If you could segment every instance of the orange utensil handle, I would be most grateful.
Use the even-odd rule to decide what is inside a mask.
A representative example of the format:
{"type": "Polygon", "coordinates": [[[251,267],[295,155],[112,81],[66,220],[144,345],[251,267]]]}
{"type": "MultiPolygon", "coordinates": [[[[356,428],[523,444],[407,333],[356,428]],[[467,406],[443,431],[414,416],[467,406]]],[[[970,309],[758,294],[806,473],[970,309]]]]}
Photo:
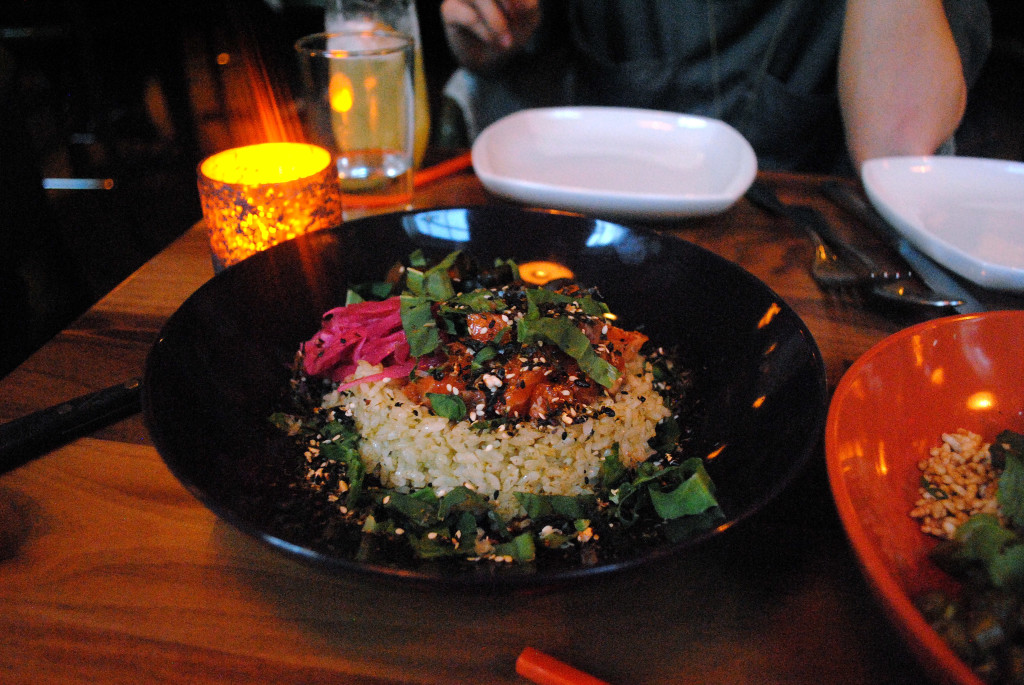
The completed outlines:
{"type": "Polygon", "coordinates": [[[526,647],[518,658],[516,664],[516,673],[540,685],[608,685],[608,683],[576,669],[558,660],[531,647],[526,647]]]}
{"type": "Polygon", "coordinates": [[[432,182],[440,178],[457,173],[472,166],[472,157],[470,152],[465,153],[444,161],[430,167],[419,170],[414,175],[414,185],[418,187],[432,182]]]}

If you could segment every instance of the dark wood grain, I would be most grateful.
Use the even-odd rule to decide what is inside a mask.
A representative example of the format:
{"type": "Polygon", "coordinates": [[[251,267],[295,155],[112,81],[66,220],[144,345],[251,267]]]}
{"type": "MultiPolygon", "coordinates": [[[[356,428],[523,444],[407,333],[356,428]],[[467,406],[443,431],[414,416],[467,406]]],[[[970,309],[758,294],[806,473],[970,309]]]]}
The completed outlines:
{"type": "MultiPolygon", "coordinates": [[[[7,683],[376,683],[523,682],[514,672],[515,658],[525,645],[537,647],[613,683],[922,683],[924,677],[868,592],[832,507],[822,456],[766,511],[697,552],[636,572],[569,589],[510,597],[434,593],[349,577],[330,576],[282,557],[217,520],[172,477],[153,448],[140,419],[132,416],[0,477],[0,681],[7,683]]],[[[139,375],[163,321],[213,273],[203,227],[197,224],[0,383],[0,421],[139,375]]],[[[760,277],[801,315],[821,348],[832,388],[849,364],[876,342],[923,316],[879,310],[827,296],[814,285],[807,270],[811,246],[796,228],[741,201],[724,215],[653,226],[713,250],[760,277]]],[[[419,189],[418,207],[495,203],[470,172],[419,189]]],[[[815,177],[767,175],[785,200],[813,203],[838,222],[844,218],[817,194],[815,177]]]]}

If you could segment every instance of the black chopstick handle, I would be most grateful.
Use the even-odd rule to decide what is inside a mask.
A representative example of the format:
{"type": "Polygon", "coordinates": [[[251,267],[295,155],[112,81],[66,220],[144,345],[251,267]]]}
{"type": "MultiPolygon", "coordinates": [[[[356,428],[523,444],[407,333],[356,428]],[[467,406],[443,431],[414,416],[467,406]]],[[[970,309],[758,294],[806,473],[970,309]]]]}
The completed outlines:
{"type": "Polygon", "coordinates": [[[127,382],[96,391],[0,425],[0,473],[5,473],[76,437],[140,410],[140,380],[134,379],[127,382]]]}

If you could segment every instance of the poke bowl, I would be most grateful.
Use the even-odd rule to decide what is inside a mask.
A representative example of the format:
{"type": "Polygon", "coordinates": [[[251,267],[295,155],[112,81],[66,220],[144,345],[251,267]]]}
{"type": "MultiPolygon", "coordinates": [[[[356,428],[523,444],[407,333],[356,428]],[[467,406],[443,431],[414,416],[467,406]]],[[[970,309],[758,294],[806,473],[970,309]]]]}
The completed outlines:
{"type": "MultiPolygon", "coordinates": [[[[285,554],[327,570],[424,585],[503,590],[553,586],[637,568],[697,546],[755,515],[790,483],[818,447],[826,409],[825,373],[818,348],[803,322],[771,289],[740,267],[690,243],[654,232],[571,214],[500,207],[468,207],[407,212],[371,217],[288,241],[222,271],[190,297],[167,322],[148,356],[143,383],[143,415],[156,447],[171,471],[195,496],[222,519],[285,554]],[[325,314],[344,304],[352,289],[378,280],[413,254],[440,261],[457,252],[484,264],[514,260],[521,274],[543,271],[565,275],[598,293],[621,329],[641,332],[655,346],[677,349],[679,367],[687,370],[686,408],[682,431],[687,460],[692,456],[713,485],[715,515],[701,527],[667,539],[645,537],[643,545],[626,544],[608,556],[556,558],[538,545],[536,557],[509,553],[453,560],[423,541],[438,538],[436,528],[412,535],[405,525],[384,530],[379,518],[361,518],[353,531],[345,506],[348,484],[316,504],[295,497],[296,483],[280,475],[304,459],[302,447],[271,424],[288,389],[295,386],[296,351],[320,331],[325,314]],[[401,537],[417,546],[395,553],[390,540],[401,537]],[[389,542],[363,547],[368,532],[389,542]]],[[[372,503],[377,512],[397,506],[439,506],[429,488],[387,494],[372,503]]],[[[589,514],[573,519],[581,528],[564,532],[587,542],[589,514]]],[[[439,430],[453,432],[459,417],[439,430]]],[[[472,526],[452,532],[473,536],[472,526]]],[[[404,398],[392,406],[410,409],[404,398]]]]}
{"type": "MultiPolygon", "coordinates": [[[[941,505],[946,494],[933,492],[928,477],[932,465],[968,432],[994,446],[1002,432],[1024,430],[1024,360],[1018,350],[1024,331],[1024,311],[995,311],[946,317],[911,326],[883,340],[858,359],[843,376],[833,396],[826,421],[825,444],[829,480],[840,517],[863,572],[881,604],[921,662],[938,681],[963,684],[984,682],[972,666],[981,668],[982,656],[974,657],[979,644],[968,629],[966,641],[949,640],[954,633],[945,620],[926,613],[926,599],[938,595],[962,602],[967,598],[963,576],[938,560],[951,543],[939,530],[929,534],[917,506],[941,505]]],[[[941,607],[948,617],[957,604],[941,607]]]]}

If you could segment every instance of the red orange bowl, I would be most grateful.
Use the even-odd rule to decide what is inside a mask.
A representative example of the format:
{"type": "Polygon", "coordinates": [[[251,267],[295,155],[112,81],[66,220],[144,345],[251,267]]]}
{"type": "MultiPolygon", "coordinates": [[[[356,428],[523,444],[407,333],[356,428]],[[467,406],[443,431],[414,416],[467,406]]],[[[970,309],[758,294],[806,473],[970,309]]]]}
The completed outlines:
{"type": "Polygon", "coordinates": [[[1024,430],[1024,311],[1000,311],[947,317],[912,326],[880,342],[861,357],[845,373],[832,398],[826,421],[825,446],[830,484],[845,531],[872,589],[923,665],[940,681],[961,684],[982,682],[954,653],[914,607],[912,599],[930,589],[955,589],[955,583],[932,564],[928,556],[936,541],[922,533],[908,514],[918,494],[920,475],[917,465],[931,447],[940,443],[942,433],[965,427],[991,441],[1002,429],[1024,430]]]}

